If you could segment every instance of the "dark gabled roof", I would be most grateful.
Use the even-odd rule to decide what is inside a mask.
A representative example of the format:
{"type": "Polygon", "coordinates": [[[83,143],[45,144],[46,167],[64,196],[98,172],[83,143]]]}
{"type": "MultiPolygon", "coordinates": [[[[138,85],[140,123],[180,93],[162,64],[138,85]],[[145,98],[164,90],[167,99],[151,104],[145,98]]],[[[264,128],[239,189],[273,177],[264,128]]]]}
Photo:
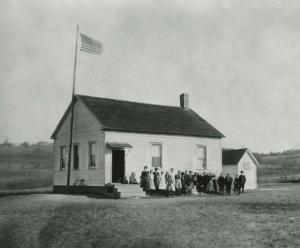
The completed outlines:
{"type": "MultiPolygon", "coordinates": [[[[190,109],[184,109],[180,107],[158,105],[134,102],[111,99],[94,97],[81,95],[77,95],[77,100],[80,99],[99,121],[103,126],[103,130],[125,131],[129,132],[150,133],[181,135],[220,138],[224,137],[224,135],[202,118],[190,109]]],[[[59,127],[58,126],[51,137],[54,137],[59,127]]]]}
{"type": "Polygon", "coordinates": [[[244,149],[234,149],[226,150],[228,149],[223,149],[222,154],[222,164],[225,165],[233,165],[238,164],[240,160],[247,150],[247,148],[242,148],[244,149]]]}

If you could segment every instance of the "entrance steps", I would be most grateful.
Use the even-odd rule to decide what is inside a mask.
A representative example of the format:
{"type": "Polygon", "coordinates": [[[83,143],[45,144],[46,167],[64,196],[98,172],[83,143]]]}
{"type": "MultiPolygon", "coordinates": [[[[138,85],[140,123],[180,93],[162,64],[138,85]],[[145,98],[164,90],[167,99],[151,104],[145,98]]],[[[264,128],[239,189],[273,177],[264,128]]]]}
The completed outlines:
{"type": "Polygon", "coordinates": [[[114,183],[115,187],[116,188],[119,193],[120,191],[120,197],[123,198],[132,198],[139,197],[137,198],[143,197],[147,197],[146,192],[144,192],[142,188],[141,188],[139,184],[126,184],[114,183]]]}

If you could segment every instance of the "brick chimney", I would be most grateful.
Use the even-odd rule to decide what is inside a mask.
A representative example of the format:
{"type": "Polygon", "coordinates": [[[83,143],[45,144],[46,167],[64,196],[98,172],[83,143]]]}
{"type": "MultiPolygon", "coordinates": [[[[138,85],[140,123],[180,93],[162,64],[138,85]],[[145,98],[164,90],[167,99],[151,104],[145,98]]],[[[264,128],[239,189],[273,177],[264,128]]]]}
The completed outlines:
{"type": "Polygon", "coordinates": [[[189,95],[186,93],[184,93],[180,95],[180,107],[185,109],[189,109],[189,95]]]}

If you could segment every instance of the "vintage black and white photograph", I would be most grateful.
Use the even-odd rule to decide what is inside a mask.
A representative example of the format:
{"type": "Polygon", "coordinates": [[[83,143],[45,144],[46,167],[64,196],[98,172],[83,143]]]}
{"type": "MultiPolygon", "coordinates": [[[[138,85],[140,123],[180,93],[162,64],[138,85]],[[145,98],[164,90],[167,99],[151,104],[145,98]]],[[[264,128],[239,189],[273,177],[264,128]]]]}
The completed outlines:
{"type": "Polygon", "coordinates": [[[300,2],[296,0],[92,0],[1,0],[0,9],[0,117],[0,248],[7,248],[186,248],[267,248],[300,247],[300,9],[300,2]]]}

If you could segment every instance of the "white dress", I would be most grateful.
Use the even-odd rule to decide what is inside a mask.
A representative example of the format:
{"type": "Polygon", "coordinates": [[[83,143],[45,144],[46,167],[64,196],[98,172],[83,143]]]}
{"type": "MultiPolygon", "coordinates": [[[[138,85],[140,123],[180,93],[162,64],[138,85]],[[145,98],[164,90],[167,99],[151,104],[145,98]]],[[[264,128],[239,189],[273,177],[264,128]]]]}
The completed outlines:
{"type": "Polygon", "coordinates": [[[152,172],[150,175],[150,190],[155,190],[154,180],[154,176],[152,172]]]}
{"type": "Polygon", "coordinates": [[[161,190],[166,190],[167,186],[166,188],[166,184],[165,175],[162,175],[160,179],[159,188],[161,190]]]}
{"type": "Polygon", "coordinates": [[[172,174],[170,171],[171,179],[172,177],[171,191],[175,191],[175,173],[173,172],[172,174]]]}

